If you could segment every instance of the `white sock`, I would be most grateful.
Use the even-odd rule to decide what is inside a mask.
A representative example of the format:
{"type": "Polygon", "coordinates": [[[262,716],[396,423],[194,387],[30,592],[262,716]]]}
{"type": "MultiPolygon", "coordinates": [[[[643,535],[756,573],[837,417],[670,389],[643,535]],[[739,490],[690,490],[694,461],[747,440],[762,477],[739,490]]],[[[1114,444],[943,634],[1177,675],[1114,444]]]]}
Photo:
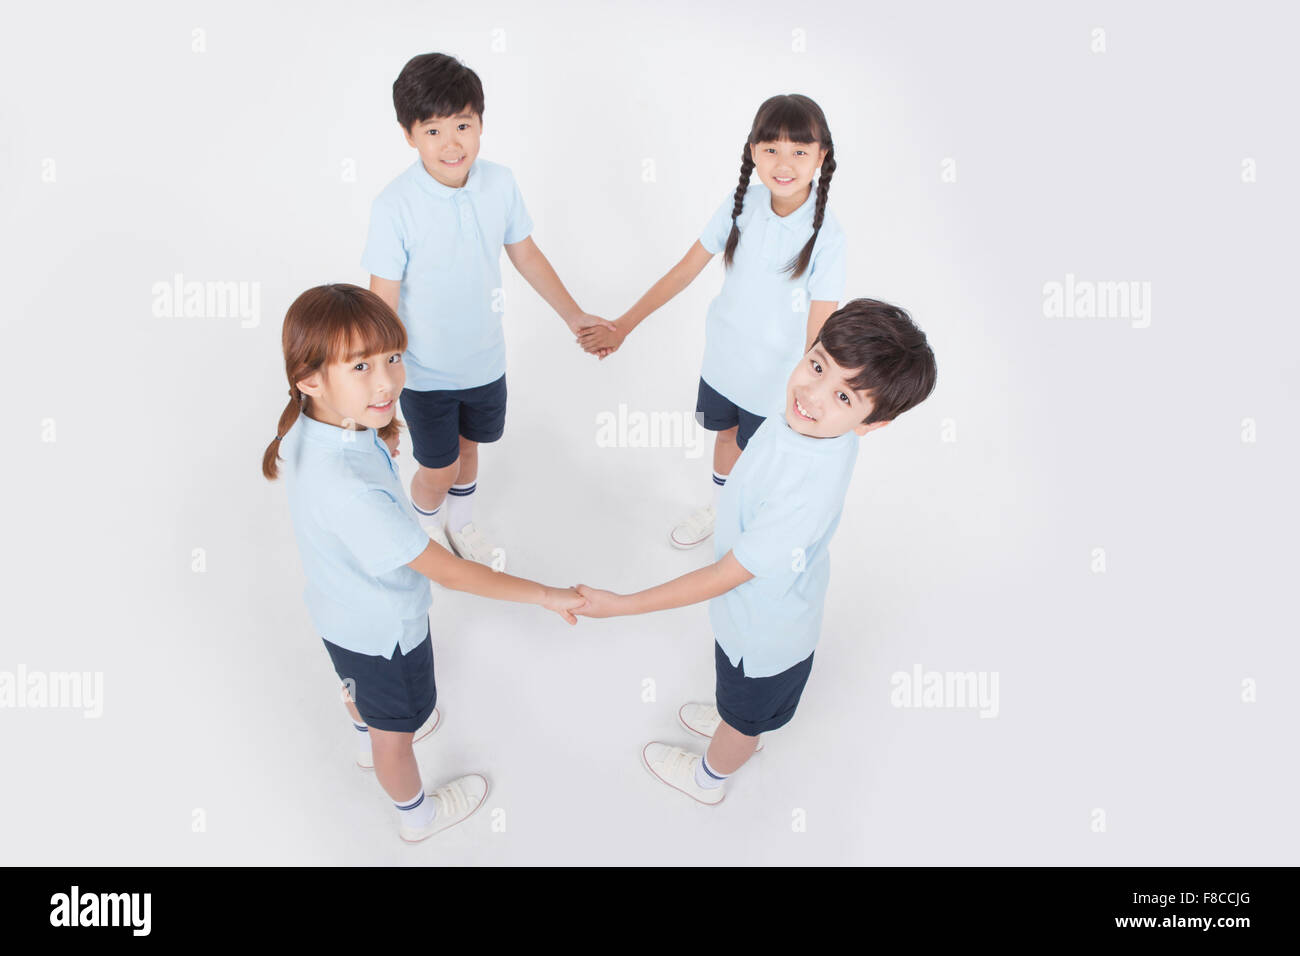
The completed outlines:
{"type": "Polygon", "coordinates": [[[436,803],[432,797],[427,795],[421,786],[421,793],[409,800],[395,804],[401,817],[401,822],[409,828],[421,828],[432,822],[436,814],[436,803]]]}
{"type": "Polygon", "coordinates": [[[719,773],[707,765],[707,755],[703,755],[696,768],[695,779],[697,785],[704,789],[714,789],[721,786],[730,775],[719,773]]]}
{"type": "Polygon", "coordinates": [[[421,527],[427,531],[434,530],[441,526],[445,515],[442,509],[442,505],[432,511],[426,511],[412,501],[412,505],[419,516],[419,520],[421,527]]]}
{"type": "Polygon", "coordinates": [[[368,758],[372,758],[372,752],[371,739],[369,734],[367,725],[363,724],[358,724],[353,720],[353,726],[359,733],[359,755],[368,758]]]}
{"type": "Polygon", "coordinates": [[[718,473],[714,470],[712,479],[713,483],[713,493],[712,504],[715,510],[717,510],[721,491],[727,482],[728,475],[718,473]]]}
{"type": "Polygon", "coordinates": [[[448,508],[447,519],[447,526],[449,530],[459,531],[472,521],[473,498],[477,485],[475,481],[464,484],[452,485],[448,492],[446,503],[448,508]]]}

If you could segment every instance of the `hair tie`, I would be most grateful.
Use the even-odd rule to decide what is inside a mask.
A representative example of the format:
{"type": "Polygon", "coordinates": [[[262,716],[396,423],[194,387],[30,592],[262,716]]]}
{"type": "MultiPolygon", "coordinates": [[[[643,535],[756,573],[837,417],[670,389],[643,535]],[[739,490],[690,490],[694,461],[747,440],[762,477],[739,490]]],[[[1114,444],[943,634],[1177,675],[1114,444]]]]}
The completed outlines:
{"type": "Polygon", "coordinates": [[[282,436],[278,435],[277,434],[273,440],[273,444],[275,442],[281,441],[282,437],[282,436]]]}

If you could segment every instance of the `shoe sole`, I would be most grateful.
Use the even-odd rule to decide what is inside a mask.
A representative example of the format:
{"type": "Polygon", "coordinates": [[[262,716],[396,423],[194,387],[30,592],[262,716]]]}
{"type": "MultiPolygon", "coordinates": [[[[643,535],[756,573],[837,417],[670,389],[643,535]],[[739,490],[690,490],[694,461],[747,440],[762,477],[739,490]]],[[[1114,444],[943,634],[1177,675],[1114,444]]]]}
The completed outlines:
{"type": "MultiPolygon", "coordinates": [[[[705,739],[712,740],[712,735],[706,734],[689,724],[682,715],[683,707],[679,708],[678,715],[679,724],[685,729],[690,732],[705,739]]],[[[755,750],[755,754],[763,749],[764,743],[760,735],[755,750]]]]}
{"type": "Polygon", "coordinates": [[[710,807],[714,807],[725,801],[725,792],[720,800],[713,803],[706,802],[701,800],[693,794],[664,779],[652,768],[645,752],[652,743],[663,743],[659,741],[653,741],[643,746],[642,757],[642,765],[654,779],[687,796],[699,804],[710,807]]]}
{"type": "Polygon", "coordinates": [[[671,546],[678,550],[689,550],[697,547],[712,537],[712,533],[691,544],[680,543],[670,534],[669,539],[671,546]]]}
{"type": "MultiPolygon", "coordinates": [[[[435,707],[435,713],[437,713],[437,718],[429,729],[418,736],[413,737],[412,743],[419,742],[428,737],[440,726],[441,720],[441,713],[435,707]]],[[[357,766],[361,769],[367,771],[374,771],[374,764],[365,765],[357,761],[357,766]]]]}
{"type": "MultiPolygon", "coordinates": [[[[417,839],[408,839],[399,832],[399,837],[407,844],[415,845],[452,828],[470,818],[483,806],[490,791],[490,784],[482,774],[473,773],[462,776],[477,776],[484,781],[484,792],[478,803],[466,814],[454,822],[434,830],[430,833],[417,839]]],[[[432,796],[427,791],[425,796],[432,796]]]]}

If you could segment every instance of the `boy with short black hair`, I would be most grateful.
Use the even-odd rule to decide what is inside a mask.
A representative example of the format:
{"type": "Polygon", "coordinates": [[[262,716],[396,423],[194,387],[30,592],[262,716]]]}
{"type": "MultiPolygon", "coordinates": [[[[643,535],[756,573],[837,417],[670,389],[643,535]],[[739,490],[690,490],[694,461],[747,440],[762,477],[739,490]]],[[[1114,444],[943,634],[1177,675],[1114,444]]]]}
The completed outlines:
{"type": "Polygon", "coordinates": [[[395,310],[408,332],[407,385],[399,399],[418,467],[409,496],[431,538],[461,557],[491,565],[494,550],[472,520],[480,443],[497,441],[503,435],[507,402],[504,334],[502,327],[500,252],[503,247],[518,271],[574,332],[598,323],[613,325],[580,309],[530,235],[534,227],[510,168],[478,158],[484,106],[480,77],[457,59],[437,52],[412,57],[393,84],[393,102],[406,142],[418,151],[418,159],[374,199],[362,266],[371,273],[370,288],[395,310]]]}
{"type": "Polygon", "coordinates": [[[715,563],[636,594],[624,595],[578,586],[588,604],[574,613],[595,617],[643,613],[707,601],[715,639],[716,704],[686,704],[678,713],[685,729],[712,739],[704,756],[654,740],[643,748],[643,763],[657,779],[704,804],[715,805],[724,798],[723,782],[748,760],[759,744],[759,735],[791,721],[807,681],[820,631],[829,567],[828,545],[838,525],[862,435],[887,424],[932,394],[937,374],[934,356],[925,336],[903,309],[871,299],[853,299],[831,315],[788,381],[784,416],[766,418],[755,432],[721,494],[715,533],[715,563]]]}

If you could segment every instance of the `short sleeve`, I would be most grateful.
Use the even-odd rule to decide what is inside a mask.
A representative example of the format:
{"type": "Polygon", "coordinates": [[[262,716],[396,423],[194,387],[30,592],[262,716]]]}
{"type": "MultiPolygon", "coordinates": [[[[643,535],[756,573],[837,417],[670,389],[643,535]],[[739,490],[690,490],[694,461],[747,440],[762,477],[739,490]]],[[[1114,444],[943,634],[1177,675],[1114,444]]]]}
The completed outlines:
{"type": "Polygon", "coordinates": [[[393,571],[418,557],[428,545],[430,537],[386,490],[369,488],[344,501],[328,515],[329,525],[367,574],[377,576],[393,571]]]}
{"type": "Polygon", "coordinates": [[[811,260],[808,284],[808,295],[811,300],[839,302],[844,299],[846,284],[846,246],[844,234],[836,230],[835,235],[824,237],[828,240],[823,246],[819,243],[811,260]]]}
{"type": "Polygon", "coordinates": [[[368,233],[361,263],[363,269],[373,275],[390,280],[402,280],[405,276],[408,257],[403,240],[400,220],[396,211],[381,195],[372,205],[368,233]]]}
{"type": "Polygon", "coordinates": [[[734,198],[728,198],[715,212],[699,237],[700,244],[709,252],[715,255],[723,251],[729,237],[732,226],[731,216],[734,205],[734,198]]]}
{"type": "Polygon", "coordinates": [[[800,500],[800,494],[776,494],[764,502],[748,525],[733,542],[731,550],[740,564],[756,577],[773,577],[794,573],[802,568],[808,551],[824,536],[834,516],[824,508],[800,500]]]}
{"type": "Polygon", "coordinates": [[[507,223],[503,243],[508,245],[522,241],[530,235],[533,230],[533,222],[528,213],[520,190],[512,172],[510,173],[511,193],[507,215],[507,223]]]}

